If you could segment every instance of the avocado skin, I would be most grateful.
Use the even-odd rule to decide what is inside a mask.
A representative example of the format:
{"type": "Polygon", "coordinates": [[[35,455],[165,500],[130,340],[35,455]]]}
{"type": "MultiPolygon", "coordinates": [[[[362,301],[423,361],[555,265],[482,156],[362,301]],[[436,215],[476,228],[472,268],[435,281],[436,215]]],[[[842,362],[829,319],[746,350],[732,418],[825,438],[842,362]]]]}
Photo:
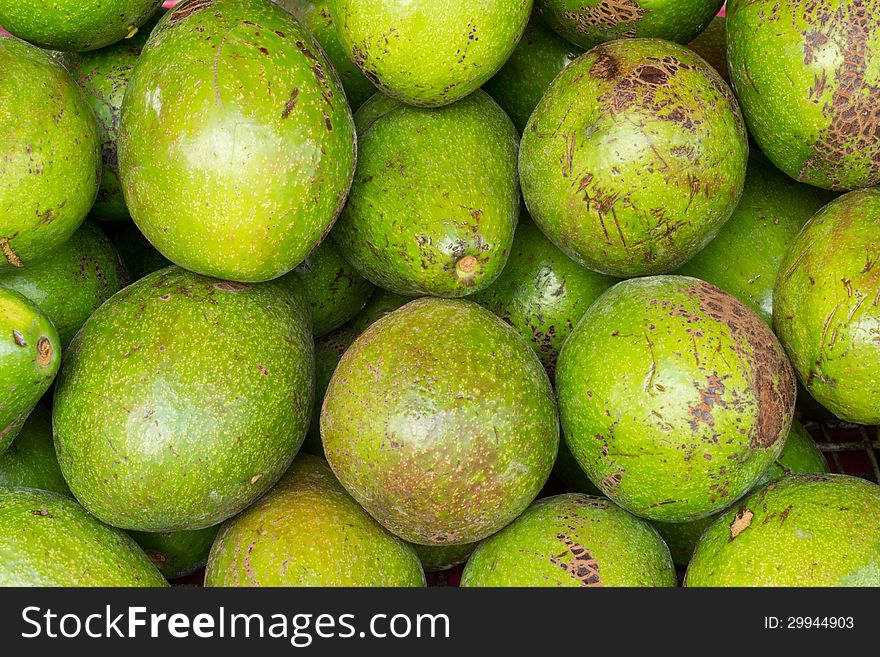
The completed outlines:
{"type": "Polygon", "coordinates": [[[0,487],[21,487],[45,490],[68,496],[72,496],[58,464],[53,441],[51,422],[51,412],[39,403],[28,417],[15,440],[0,457],[0,487]]]}
{"type": "Polygon", "coordinates": [[[128,532],[166,579],[174,579],[190,575],[204,566],[215,538],[220,528],[220,524],[199,530],[164,533],[128,532]]]}
{"type": "Polygon", "coordinates": [[[16,291],[0,287],[0,455],[6,450],[18,434],[27,418],[54,380],[61,362],[61,344],[56,330],[48,316],[31,301],[16,291]]]}
{"type": "Polygon", "coordinates": [[[834,200],[813,216],[794,240],[781,263],[774,293],[775,303],[773,325],[792,362],[799,379],[815,399],[842,420],[863,424],[880,424],[880,352],[876,338],[880,325],[880,309],[876,304],[880,288],[880,271],[876,255],[880,249],[880,189],[853,191],[834,200]]]}
{"type": "Polygon", "coordinates": [[[327,459],[342,484],[381,524],[409,542],[431,545],[459,544],[477,541],[499,530],[519,515],[538,494],[550,474],[558,446],[558,421],[552,388],[539,360],[523,338],[504,322],[476,304],[463,300],[425,298],[416,300],[372,324],[342,356],[325,395],[321,418],[321,433],[327,459]]]}
{"type": "Polygon", "coordinates": [[[802,587],[880,586],[880,486],[866,480],[846,475],[826,474],[800,474],[787,476],[764,487],[735,505],[706,530],[697,547],[685,577],[684,585],[688,587],[723,586],[781,586],[802,587]]]}
{"type": "Polygon", "coordinates": [[[658,534],[647,522],[628,513],[606,499],[574,493],[540,499],[511,524],[479,545],[465,567],[461,582],[462,587],[520,587],[524,586],[555,587],[653,586],[674,587],[677,583],[675,571],[668,549],[658,534]]]}
{"type": "Polygon", "coordinates": [[[339,483],[324,460],[304,453],[298,457],[276,487],[243,513],[224,524],[211,550],[206,571],[205,585],[209,587],[258,587],[262,586],[327,587],[418,587],[425,586],[424,572],[413,548],[384,529],[357,504],[339,483]]]}
{"type": "Polygon", "coordinates": [[[109,239],[93,222],[85,221],[70,239],[56,249],[49,258],[22,269],[0,273],[0,287],[16,290],[37,304],[49,317],[56,327],[62,347],[66,348],[72,338],[94,311],[121,288],[126,275],[118,256],[109,239]]]}
{"type": "Polygon", "coordinates": [[[72,498],[48,491],[0,486],[0,523],[5,529],[0,534],[0,586],[81,587],[164,587],[168,583],[134,541],[123,532],[103,524],[90,515],[72,498]]]}
{"type": "Polygon", "coordinates": [[[130,282],[135,282],[149,274],[174,264],[155,249],[135,225],[131,224],[121,234],[117,239],[116,248],[120,258],[124,264],[127,271],[130,282]]]}
{"type": "Polygon", "coordinates": [[[47,257],[70,237],[86,217],[96,197],[101,173],[100,140],[96,119],[81,90],[61,63],[36,47],[12,37],[0,36],[0,66],[5,80],[0,89],[0,131],[5,140],[4,156],[0,161],[0,207],[4,208],[0,222],[0,273],[24,267],[47,257]]]}
{"type": "Polygon", "coordinates": [[[426,573],[445,571],[466,562],[479,543],[475,542],[458,545],[447,545],[431,546],[411,544],[419,558],[426,573]]]}
{"type": "Polygon", "coordinates": [[[153,273],[115,295],[89,319],[70,345],[55,393],[53,423],[59,462],[73,493],[88,510],[106,523],[126,529],[157,532],[200,529],[216,524],[247,507],[269,489],[285,471],[303,441],[310,417],[314,381],[313,345],[305,301],[277,283],[261,284],[230,283],[172,267],[153,273]]]}
{"type": "Polygon", "coordinates": [[[687,47],[695,52],[714,68],[725,81],[730,85],[730,76],[727,59],[726,20],[725,16],[716,16],[703,31],[687,44],[687,47]]]}

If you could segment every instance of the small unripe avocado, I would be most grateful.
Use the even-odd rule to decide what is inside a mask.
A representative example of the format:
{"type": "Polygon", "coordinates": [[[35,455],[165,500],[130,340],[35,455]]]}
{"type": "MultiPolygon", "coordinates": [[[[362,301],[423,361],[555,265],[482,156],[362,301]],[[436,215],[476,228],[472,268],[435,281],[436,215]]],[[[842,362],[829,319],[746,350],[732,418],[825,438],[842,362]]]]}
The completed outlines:
{"type": "Polygon", "coordinates": [[[153,272],[163,269],[173,264],[153,247],[151,243],[145,238],[136,225],[130,224],[121,234],[117,240],[116,248],[120,258],[126,268],[130,282],[134,282],[153,272]]]}
{"type": "Polygon", "coordinates": [[[73,493],[84,506],[101,520],[124,529],[158,532],[199,529],[214,525],[244,509],[264,493],[280,478],[302,443],[310,417],[314,382],[313,347],[305,301],[277,283],[245,284],[212,279],[173,267],[152,274],[119,292],[94,313],[70,344],[55,393],[53,423],[59,462],[73,493]]]}
{"type": "Polygon", "coordinates": [[[880,586],[880,486],[866,480],[846,475],[822,474],[790,475],[768,485],[746,498],[719,518],[705,533],[698,544],[685,577],[685,586],[778,586],[801,587],[880,586]]]}
{"type": "MultiPolygon", "coordinates": [[[[0,272],[18,269],[45,258],[72,235],[86,217],[96,197],[101,171],[100,140],[96,119],[81,90],[64,67],[40,49],[12,37],[0,36],[0,65],[4,78],[0,91],[0,133],[5,141],[0,165],[0,272]]],[[[13,2],[18,7],[33,3],[13,2]]]]}
{"type": "Polygon", "coordinates": [[[667,547],[657,532],[647,522],[628,513],[606,499],[573,493],[538,500],[510,525],[481,543],[470,558],[464,570],[461,583],[463,587],[513,587],[532,586],[603,587],[607,586],[674,587],[677,582],[675,570],[667,547]]]}
{"type": "Polygon", "coordinates": [[[457,544],[477,541],[496,532],[518,516],[538,494],[550,474],[558,446],[558,424],[552,388],[538,358],[520,335],[498,318],[476,304],[462,300],[423,298],[412,302],[372,324],[345,352],[329,384],[321,416],[321,433],[327,459],[342,484],[381,524],[408,541],[428,545],[457,544]]]}
{"type": "Polygon", "coordinates": [[[167,587],[166,581],[144,553],[130,537],[120,530],[104,525],[88,513],[73,498],[42,490],[0,486],[0,524],[4,529],[0,534],[0,586],[83,587],[167,587]]]}
{"type": "Polygon", "coordinates": [[[676,522],[695,520],[723,509],[753,487],[781,451],[794,414],[795,376],[780,343],[759,316],[732,296],[707,283],[688,277],[667,275],[627,280],[611,288],[590,307],[563,347],[557,366],[556,381],[563,435],[576,460],[592,480],[611,499],[633,513],[649,519],[676,522]]]}
{"type": "Polygon", "coordinates": [[[717,71],[726,82],[730,85],[730,78],[727,60],[726,31],[726,18],[722,16],[716,16],[703,31],[687,44],[687,47],[699,55],[717,71]]]}
{"type": "Polygon", "coordinates": [[[220,524],[199,530],[164,533],[130,532],[131,536],[145,552],[148,557],[167,579],[175,579],[191,574],[204,566],[216,536],[220,529],[220,524]]]}
{"type": "Polygon", "coordinates": [[[417,555],[411,546],[387,531],[356,503],[339,483],[324,460],[310,455],[300,455],[275,488],[243,513],[224,524],[211,551],[206,572],[205,585],[211,587],[303,586],[398,587],[420,587],[425,585],[425,577],[417,555]]]}
{"type": "Polygon", "coordinates": [[[50,491],[70,496],[71,494],[58,464],[53,441],[50,411],[39,403],[25,422],[17,437],[5,452],[0,455],[0,486],[33,488],[50,491]]]}
{"type": "Polygon", "coordinates": [[[431,546],[412,544],[419,558],[426,573],[445,571],[466,562],[479,543],[475,542],[457,545],[447,545],[431,546]]]}
{"type": "Polygon", "coordinates": [[[524,199],[534,221],[562,251],[591,269],[619,277],[664,273],[682,265],[714,237],[733,212],[743,191],[748,149],[746,130],[734,96],[717,72],[686,47],[651,39],[624,39],[597,46],[563,70],[551,85],[532,115],[523,134],[519,164],[524,199]]]}
{"type": "Polygon", "coordinates": [[[377,287],[370,299],[364,307],[345,327],[356,331],[360,334],[376,321],[387,315],[413,300],[412,298],[396,294],[377,287]]]}
{"type": "Polygon", "coordinates": [[[532,0],[482,0],[478,2],[449,2],[445,0],[327,0],[343,48],[348,56],[381,91],[410,105],[437,107],[455,102],[475,91],[501,67],[515,48],[526,26],[532,6],[532,0]]]}
{"type": "Polygon", "coordinates": [[[815,399],[841,419],[864,424],[880,423],[880,279],[880,190],[873,189],[851,192],[829,203],[810,220],[792,243],[781,263],[774,293],[775,301],[773,325],[792,362],[800,380],[815,399]]]}

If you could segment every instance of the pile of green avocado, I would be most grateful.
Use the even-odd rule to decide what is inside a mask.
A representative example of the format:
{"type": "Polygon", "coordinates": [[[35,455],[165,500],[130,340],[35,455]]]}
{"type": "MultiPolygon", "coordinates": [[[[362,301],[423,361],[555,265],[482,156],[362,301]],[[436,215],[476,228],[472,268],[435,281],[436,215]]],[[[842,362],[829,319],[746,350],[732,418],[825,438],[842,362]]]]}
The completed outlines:
{"type": "Polygon", "coordinates": [[[880,132],[880,10],[860,0],[731,0],[720,18],[721,0],[184,0],[165,10],[159,0],[0,1],[0,70],[0,543],[0,586],[166,586],[177,579],[217,587],[298,586],[422,587],[439,571],[461,568],[461,586],[880,586],[880,484],[829,472],[815,423],[880,425],[880,132]]]}

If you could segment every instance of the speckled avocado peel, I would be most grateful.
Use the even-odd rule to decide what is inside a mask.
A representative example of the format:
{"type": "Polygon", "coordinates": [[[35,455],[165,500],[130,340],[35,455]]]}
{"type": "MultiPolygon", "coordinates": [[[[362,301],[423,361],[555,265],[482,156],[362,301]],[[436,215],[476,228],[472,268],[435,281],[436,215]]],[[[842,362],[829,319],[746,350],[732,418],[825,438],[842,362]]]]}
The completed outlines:
{"type": "Polygon", "coordinates": [[[336,242],[344,256],[369,280],[380,287],[404,295],[465,296],[488,286],[501,272],[507,260],[520,208],[517,169],[517,135],[514,126],[498,105],[481,90],[450,106],[437,109],[414,108],[378,94],[365,103],[356,115],[360,148],[355,179],[350,197],[330,238],[336,242]]]}
{"type": "Polygon", "coordinates": [[[22,487],[46,490],[70,496],[71,494],[58,464],[53,442],[51,422],[51,412],[39,403],[29,416],[15,439],[6,451],[0,454],[0,487],[22,487]]]}
{"type": "Polygon", "coordinates": [[[465,566],[461,584],[465,587],[530,586],[604,587],[609,586],[642,586],[675,587],[677,579],[669,551],[658,534],[647,522],[628,513],[608,500],[575,493],[546,498],[536,502],[510,525],[480,544],[465,566]]]}
{"type": "Polygon", "coordinates": [[[100,176],[100,140],[95,117],[82,92],[61,64],[39,49],[15,38],[0,36],[0,68],[4,73],[4,83],[0,87],[0,132],[4,136],[4,152],[0,164],[0,207],[4,208],[0,221],[0,272],[21,268],[46,257],[73,234],[85,218],[96,197],[100,176]]]}
{"type": "Polygon", "coordinates": [[[280,478],[302,443],[310,417],[313,391],[313,347],[305,301],[277,283],[249,284],[219,281],[173,267],[153,273],[111,297],[86,323],[66,353],[55,395],[53,422],[59,462],[72,491],[84,506],[101,520],[125,529],[160,532],[200,529],[218,523],[245,508],[264,493],[280,478]]]}
{"type": "Polygon", "coordinates": [[[712,586],[880,586],[880,485],[848,475],[808,474],[791,475],[770,484],[745,499],[718,519],[701,538],[685,578],[685,586],[695,587],[712,586]]]}
{"type": "Polygon", "coordinates": [[[537,495],[550,474],[558,447],[558,423],[552,389],[540,362],[522,337],[493,314],[469,301],[425,298],[410,303],[371,325],[343,355],[325,395],[321,418],[321,434],[328,461],[345,488],[383,525],[409,542],[438,545],[473,542],[494,533],[518,516],[537,495]]]}
{"type": "Polygon", "coordinates": [[[557,366],[556,383],[564,437],[577,462],[606,495],[629,511],[649,519],[676,522],[694,520],[723,509],[754,486],[781,451],[793,417],[795,398],[795,376],[780,343],[760,317],[732,296],[707,283],[688,277],[667,275],[627,280],[611,288],[590,307],[563,347],[557,366]]]}
{"type": "Polygon", "coordinates": [[[516,46],[526,26],[532,6],[532,0],[483,0],[479,2],[449,2],[445,0],[418,0],[401,3],[395,0],[329,0],[328,4],[343,48],[348,56],[381,91],[410,105],[436,107],[452,103],[465,97],[481,86],[502,66],[516,46]]]}
{"type": "Polygon", "coordinates": [[[187,0],[167,13],[155,28],[130,79],[120,119],[119,166],[126,202],[133,218],[150,242],[168,259],[192,271],[231,280],[264,281],[283,275],[302,262],[329,230],[346,197],[354,171],[356,140],[352,118],[337,76],[320,49],[293,16],[267,0],[187,0]],[[227,155],[219,160],[213,153],[218,147],[227,155]]]}
{"type": "Polygon", "coordinates": [[[789,355],[800,380],[815,399],[843,420],[866,424],[880,424],[880,350],[878,346],[880,325],[880,190],[872,189],[851,192],[829,203],[809,221],[793,242],[781,264],[775,289],[774,328],[789,355]]]}
{"type": "Polygon", "coordinates": [[[299,586],[373,586],[416,587],[425,586],[425,577],[417,555],[412,547],[383,528],[361,508],[341,486],[324,460],[310,455],[300,455],[277,486],[249,509],[224,525],[212,548],[206,572],[205,585],[214,587],[299,586]]]}
{"type": "Polygon", "coordinates": [[[876,185],[880,178],[880,5],[862,0],[732,0],[727,7],[728,58],[731,78],[752,137],[773,162],[788,175],[803,182],[830,189],[845,190],[876,185]]]}
{"type": "Polygon", "coordinates": [[[745,128],[733,94],[715,70],[687,48],[657,39],[624,39],[597,46],[560,72],[534,111],[523,134],[519,164],[524,199],[533,219],[550,240],[568,255],[591,269],[619,277],[665,273],[683,264],[715,236],[735,208],[743,189],[748,149],[745,128]]]}

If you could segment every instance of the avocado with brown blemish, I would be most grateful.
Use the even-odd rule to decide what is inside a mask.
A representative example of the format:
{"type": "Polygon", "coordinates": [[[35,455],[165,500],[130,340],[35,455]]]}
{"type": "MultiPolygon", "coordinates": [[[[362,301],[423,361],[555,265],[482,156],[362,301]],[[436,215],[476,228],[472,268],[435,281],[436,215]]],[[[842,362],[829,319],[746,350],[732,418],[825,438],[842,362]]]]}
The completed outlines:
{"type": "Polygon", "coordinates": [[[213,543],[220,529],[220,524],[199,530],[164,533],[140,532],[129,532],[130,535],[164,576],[168,579],[184,577],[193,573],[205,565],[213,543]]]}
{"type": "Polygon", "coordinates": [[[694,520],[720,511],[753,487],[781,452],[793,418],[796,379],[781,345],[763,320],[740,301],[713,285],[688,277],[667,275],[626,280],[609,289],[590,307],[564,345],[557,364],[556,385],[564,438],[580,466],[610,499],[632,513],[653,520],[676,522],[694,520]]]}
{"type": "Polygon", "coordinates": [[[750,135],[776,166],[794,179],[827,189],[850,190],[880,184],[880,47],[880,4],[863,0],[732,0],[727,9],[728,58],[731,79],[748,125],[750,135]]]}
{"type": "Polygon", "coordinates": [[[862,586],[880,587],[880,485],[856,477],[831,474],[802,474],[787,476],[768,485],[741,501],[717,520],[700,539],[684,580],[685,587],[717,586],[828,587],[862,586]]]}
{"type": "Polygon", "coordinates": [[[366,77],[384,93],[411,105],[427,107],[436,107],[452,103],[469,95],[495,74],[512,53],[526,26],[532,7],[532,0],[483,0],[479,2],[449,2],[445,0],[327,0],[342,47],[350,60],[358,66],[366,77]]]}
{"type": "Polygon", "coordinates": [[[549,587],[675,587],[677,582],[675,570],[667,547],[657,532],[647,522],[628,513],[607,499],[572,493],[542,499],[536,502],[510,525],[481,543],[470,558],[463,572],[461,587],[521,587],[526,586],[549,587]]]}
{"type": "MultiPolygon", "coordinates": [[[[0,36],[0,67],[5,79],[0,88],[0,133],[4,138],[4,148],[0,163],[0,265],[0,273],[22,268],[47,257],[69,238],[84,220],[96,197],[101,172],[100,141],[97,123],[82,91],[62,65],[40,49],[12,37],[0,36]]],[[[30,5],[16,2],[15,6],[30,5]]]]}
{"type": "Polygon", "coordinates": [[[58,464],[53,441],[51,422],[51,412],[39,403],[30,414],[13,442],[0,457],[0,487],[20,487],[33,488],[50,491],[70,496],[71,494],[58,464]]]}
{"type": "Polygon", "coordinates": [[[524,132],[519,157],[523,195],[532,218],[553,243],[575,260],[596,271],[620,277],[666,273],[687,262],[718,233],[739,202],[745,178],[748,149],[745,127],[733,93],[713,68],[686,47],[655,39],[622,39],[595,47],[561,72],[535,109],[524,132]]]}
{"type": "Polygon", "coordinates": [[[536,0],[535,4],[540,14],[558,33],[574,43],[586,49],[611,40],[627,38],[656,38],[685,44],[698,35],[712,20],[724,4],[724,0],[536,0]]]}
{"type": "Polygon", "coordinates": [[[727,59],[726,18],[722,16],[716,16],[703,31],[692,40],[686,44],[688,48],[694,51],[715,69],[728,84],[730,84],[730,77],[727,59]]]}
{"type": "Polygon", "coordinates": [[[864,424],[880,424],[880,275],[880,189],[853,191],[832,201],[811,218],[789,248],[781,264],[774,294],[775,300],[773,325],[793,364],[800,380],[814,398],[842,420],[864,424]]]}
{"type": "Polygon", "coordinates": [[[321,417],[321,433],[327,459],[342,484],[381,524],[408,541],[428,545],[459,544],[477,541],[497,531],[517,517],[537,495],[548,478],[556,456],[559,432],[555,402],[550,383],[535,353],[515,330],[491,313],[470,301],[424,298],[413,301],[374,323],[345,351],[327,389],[321,417]]]}
{"type": "Polygon", "coordinates": [[[124,529],[158,532],[199,529],[214,525],[244,509],[273,486],[286,469],[302,443],[310,418],[314,380],[313,347],[305,298],[274,282],[265,284],[234,283],[206,277],[174,267],[153,273],[116,294],[92,315],[70,345],[55,392],[53,423],[59,462],[71,489],[83,505],[101,520],[124,529]]]}
{"type": "Polygon", "coordinates": [[[129,80],[120,117],[118,151],[120,176],[128,210],[148,240],[169,260],[196,273],[245,282],[265,281],[281,276],[299,265],[326,235],[345,200],[354,173],[356,138],[351,112],[335,72],[311,36],[293,16],[268,0],[187,0],[165,14],[154,29],[129,80]]]}
{"type": "Polygon", "coordinates": [[[386,530],[358,505],[338,482],[325,461],[315,456],[305,454],[298,456],[276,487],[243,513],[224,524],[211,550],[204,585],[211,587],[306,586],[393,587],[420,587],[425,585],[425,577],[417,555],[412,547],[386,530]]]}
{"type": "Polygon", "coordinates": [[[145,238],[138,227],[132,223],[126,227],[118,237],[116,243],[116,249],[121,260],[124,265],[128,275],[129,282],[135,282],[151,273],[167,267],[173,264],[153,247],[151,243],[145,238]]]}
{"type": "Polygon", "coordinates": [[[121,288],[126,275],[118,256],[109,239],[93,222],[85,221],[71,238],[58,247],[48,257],[25,268],[0,273],[0,287],[16,290],[38,305],[49,317],[57,330],[62,347],[66,347],[75,334],[95,310],[121,288]]]}
{"type": "Polygon", "coordinates": [[[516,158],[518,137],[514,126],[500,107],[484,92],[478,91],[455,104],[435,109],[412,108],[379,93],[362,106],[356,117],[359,139],[358,165],[349,200],[331,235],[345,257],[372,283],[396,293],[411,296],[461,297],[485,288],[498,277],[507,261],[520,208],[516,158]]]}

